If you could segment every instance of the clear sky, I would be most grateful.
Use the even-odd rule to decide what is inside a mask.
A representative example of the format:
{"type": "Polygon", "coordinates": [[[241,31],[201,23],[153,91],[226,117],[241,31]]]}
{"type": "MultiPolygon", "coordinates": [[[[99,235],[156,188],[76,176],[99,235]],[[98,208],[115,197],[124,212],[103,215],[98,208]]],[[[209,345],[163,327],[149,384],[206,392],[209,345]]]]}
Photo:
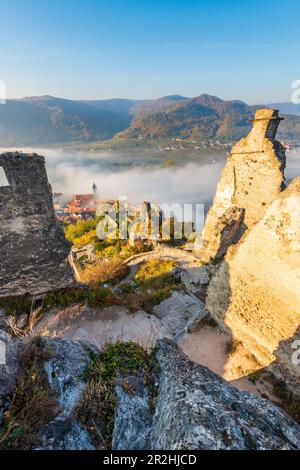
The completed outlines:
{"type": "Polygon", "coordinates": [[[8,97],[49,94],[69,98],[98,99],[114,97],[143,98],[153,98],[169,94],[181,94],[187,96],[196,96],[202,93],[213,94],[225,99],[242,99],[249,103],[258,103],[289,100],[291,95],[291,82],[300,78],[300,0],[292,0],[131,0],[0,0],[0,80],[5,81],[8,97]]]}

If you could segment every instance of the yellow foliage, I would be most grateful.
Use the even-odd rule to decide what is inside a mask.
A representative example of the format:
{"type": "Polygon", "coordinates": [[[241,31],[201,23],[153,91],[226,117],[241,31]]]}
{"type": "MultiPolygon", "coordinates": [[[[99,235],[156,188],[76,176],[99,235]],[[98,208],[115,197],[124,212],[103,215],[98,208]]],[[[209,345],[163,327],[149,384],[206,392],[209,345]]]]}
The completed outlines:
{"type": "Polygon", "coordinates": [[[116,256],[114,256],[108,260],[104,259],[99,262],[92,265],[88,265],[81,271],[80,275],[80,279],[83,283],[95,286],[108,281],[112,282],[123,279],[127,275],[128,269],[127,267],[123,265],[122,259],[116,256]]]}
{"type": "Polygon", "coordinates": [[[96,234],[96,230],[92,230],[77,238],[74,238],[73,243],[73,244],[76,248],[80,248],[86,245],[91,244],[92,244],[98,241],[97,235],[96,234]]]}

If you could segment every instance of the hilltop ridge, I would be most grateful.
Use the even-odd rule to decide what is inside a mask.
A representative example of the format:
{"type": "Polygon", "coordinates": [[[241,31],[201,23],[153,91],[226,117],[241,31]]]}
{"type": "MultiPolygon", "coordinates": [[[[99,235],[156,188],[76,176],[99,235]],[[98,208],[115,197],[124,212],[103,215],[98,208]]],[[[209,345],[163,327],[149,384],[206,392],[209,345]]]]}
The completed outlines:
{"type": "MultiPolygon", "coordinates": [[[[73,143],[104,142],[111,139],[127,143],[131,140],[158,139],[173,137],[184,138],[189,137],[203,139],[219,140],[226,143],[240,138],[250,130],[253,116],[257,106],[250,106],[239,100],[233,100],[227,101],[207,94],[203,94],[197,97],[189,98],[178,95],[172,95],[152,100],[113,99],[99,100],[74,100],[54,97],[49,95],[27,97],[20,99],[8,99],[5,105],[0,106],[0,146],[6,147],[13,146],[60,145],[66,143],[73,143]]],[[[297,141],[300,133],[300,116],[287,114],[278,136],[283,140],[297,141]]]]}

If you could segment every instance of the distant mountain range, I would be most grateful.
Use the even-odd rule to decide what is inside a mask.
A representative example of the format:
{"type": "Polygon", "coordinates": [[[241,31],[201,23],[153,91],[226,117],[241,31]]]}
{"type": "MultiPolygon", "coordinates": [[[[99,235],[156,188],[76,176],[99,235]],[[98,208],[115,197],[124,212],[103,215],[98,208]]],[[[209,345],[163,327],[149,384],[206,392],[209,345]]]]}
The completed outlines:
{"type": "MultiPolygon", "coordinates": [[[[249,106],[241,101],[225,101],[213,96],[203,94],[195,98],[188,98],[178,95],[167,96],[154,100],[111,99],[105,100],[84,100],[80,101],[63,99],[50,96],[30,97],[14,100],[8,100],[5,105],[0,105],[0,145],[5,147],[24,145],[30,146],[62,144],[68,142],[84,142],[101,141],[117,137],[121,139],[153,139],[169,137],[194,137],[206,139],[215,139],[225,142],[237,139],[246,134],[251,127],[251,120],[255,111],[260,106],[249,106]]],[[[268,105],[278,109],[287,116],[280,127],[279,138],[287,140],[300,140],[300,105],[294,105],[290,103],[279,103],[268,105]]]]}
{"type": "Polygon", "coordinates": [[[294,104],[291,102],[283,102],[281,103],[272,103],[268,105],[269,107],[277,109],[282,113],[286,114],[290,114],[298,116],[300,116],[300,104],[294,104]]]}
{"type": "Polygon", "coordinates": [[[75,141],[103,140],[111,138],[115,134],[128,126],[132,119],[127,112],[115,111],[93,105],[86,102],[74,101],[47,96],[26,98],[19,100],[8,100],[5,105],[0,105],[0,145],[8,146],[15,145],[43,145],[75,141]]]}
{"type": "MultiPolygon", "coordinates": [[[[136,116],[128,128],[120,134],[121,137],[128,138],[140,138],[179,137],[196,137],[206,139],[213,139],[225,142],[236,140],[247,134],[251,128],[251,122],[255,112],[260,106],[250,106],[241,101],[225,101],[213,96],[204,94],[198,97],[189,99],[183,99],[168,105],[158,111],[136,116]]],[[[285,114],[283,123],[280,126],[278,137],[285,140],[296,140],[300,141],[300,116],[294,116],[285,114]]]]}

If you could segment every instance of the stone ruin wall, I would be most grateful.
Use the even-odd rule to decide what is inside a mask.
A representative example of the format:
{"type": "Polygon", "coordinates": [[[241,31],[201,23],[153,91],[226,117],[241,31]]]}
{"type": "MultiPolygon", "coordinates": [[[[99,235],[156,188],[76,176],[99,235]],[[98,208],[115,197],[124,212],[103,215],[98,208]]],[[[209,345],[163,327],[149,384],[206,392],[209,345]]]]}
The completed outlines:
{"type": "Polygon", "coordinates": [[[0,187],[0,297],[28,294],[35,295],[52,290],[72,285],[74,281],[73,274],[67,259],[70,250],[70,246],[57,222],[53,206],[52,193],[46,174],[44,157],[34,154],[8,153],[0,155],[0,165],[3,169],[9,185],[0,187]]]}
{"type": "Polygon", "coordinates": [[[276,110],[262,109],[256,112],[252,130],[247,137],[240,140],[233,148],[224,167],[213,204],[208,213],[203,233],[204,245],[202,257],[205,262],[223,257],[229,245],[238,241],[246,230],[250,228],[257,222],[262,219],[269,206],[284,187],[285,152],[283,147],[275,138],[280,119],[276,110]]]}
{"type": "MultiPolygon", "coordinates": [[[[247,347],[263,367],[267,367],[286,381],[299,384],[300,368],[292,360],[294,342],[300,338],[300,178],[296,178],[284,191],[284,177],[283,172],[285,160],[283,147],[274,139],[279,120],[277,112],[273,110],[261,110],[256,113],[253,130],[235,146],[222,175],[214,202],[204,231],[206,235],[209,254],[206,259],[214,260],[216,272],[209,285],[206,303],[208,309],[219,325],[247,347]],[[240,240],[228,237],[226,241],[228,245],[223,247],[223,254],[228,250],[226,255],[220,261],[217,254],[220,250],[221,238],[216,238],[212,228],[223,222],[224,230],[229,232],[233,225],[231,220],[228,227],[221,211],[231,209],[234,205],[236,210],[242,209],[244,225],[240,240]],[[229,194],[228,188],[233,188],[230,197],[222,199],[223,194],[229,194]],[[263,116],[270,116],[272,120],[259,119],[263,116]],[[259,148],[264,149],[262,153],[257,152],[259,148]]],[[[241,231],[241,225],[237,224],[236,232],[241,231]]]]}
{"type": "Polygon", "coordinates": [[[272,365],[272,369],[278,369],[290,375],[300,375],[300,367],[293,363],[292,358],[294,350],[293,343],[300,340],[300,209],[300,178],[296,178],[278,197],[272,204],[261,221],[255,225],[241,243],[230,248],[218,271],[210,283],[207,300],[207,306],[219,323],[227,328],[235,337],[242,341],[255,356],[264,367],[272,365]]]}

